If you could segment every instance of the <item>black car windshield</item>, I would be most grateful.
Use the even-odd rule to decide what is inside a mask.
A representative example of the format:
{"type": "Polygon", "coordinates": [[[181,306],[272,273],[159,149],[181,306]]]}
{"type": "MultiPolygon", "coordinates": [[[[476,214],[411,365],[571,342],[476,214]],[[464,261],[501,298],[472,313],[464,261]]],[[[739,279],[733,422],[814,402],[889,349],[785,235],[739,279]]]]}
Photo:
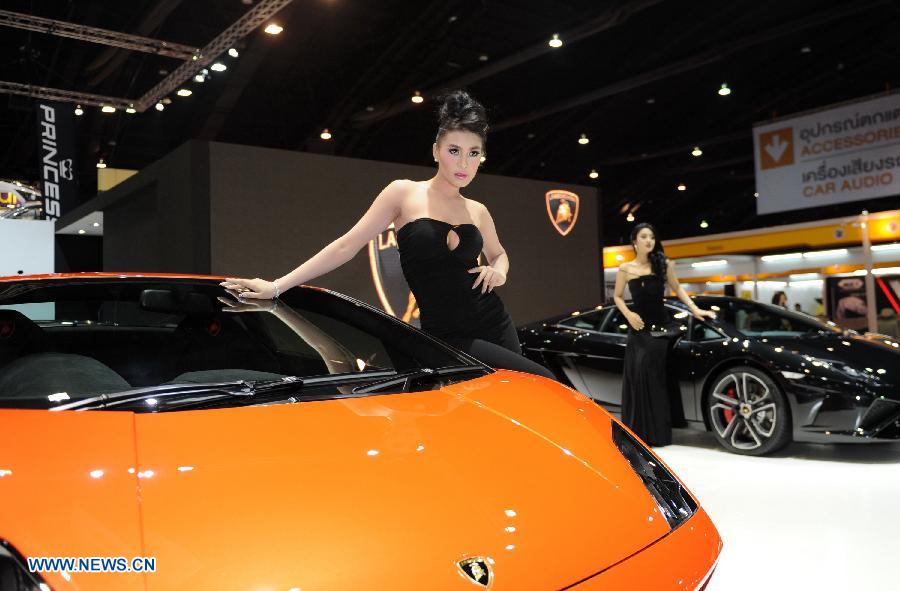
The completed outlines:
{"type": "MultiPolygon", "coordinates": [[[[131,278],[93,278],[0,283],[0,407],[48,408],[99,395],[174,384],[200,384],[244,381],[250,384],[290,378],[298,383],[311,376],[346,376],[356,385],[369,374],[373,381],[400,371],[473,365],[473,361],[399,321],[348,298],[313,288],[291,289],[277,301],[237,302],[212,280],[131,278]]],[[[479,375],[471,372],[466,379],[479,375]]]]}
{"type": "Polygon", "coordinates": [[[814,317],[780,308],[776,306],[746,300],[732,299],[715,299],[697,298],[698,305],[716,312],[719,319],[732,326],[743,335],[749,337],[797,337],[815,334],[841,334],[841,329],[835,325],[824,322],[814,317]]]}

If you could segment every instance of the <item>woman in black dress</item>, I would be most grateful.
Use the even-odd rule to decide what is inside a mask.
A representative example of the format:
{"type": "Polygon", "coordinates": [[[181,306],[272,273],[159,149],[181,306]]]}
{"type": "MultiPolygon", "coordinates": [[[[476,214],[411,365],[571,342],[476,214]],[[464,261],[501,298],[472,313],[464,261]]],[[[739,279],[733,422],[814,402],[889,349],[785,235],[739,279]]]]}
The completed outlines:
{"type": "Polygon", "coordinates": [[[634,227],[630,238],[636,255],[635,260],[621,265],[617,274],[614,298],[615,304],[625,317],[630,326],[624,361],[622,400],[622,421],[650,446],[670,445],[672,439],[670,397],[667,386],[666,358],[672,335],[666,331],[671,325],[664,306],[664,298],[667,284],[697,319],[715,317],[714,313],[697,307],[679,283],[674,270],[674,263],[666,258],[653,225],[642,223],[634,227]],[[622,295],[627,284],[632,295],[632,310],[626,305],[622,295]]]}
{"type": "Polygon", "coordinates": [[[486,143],[487,122],[485,108],[462,90],[446,96],[440,109],[439,126],[432,151],[438,169],[434,177],[426,181],[394,180],[378,195],[368,210],[350,230],[292,271],[275,280],[229,278],[221,284],[228,289],[238,291],[242,298],[271,299],[290,288],[310,281],[342,265],[392,223],[395,228],[403,273],[419,306],[422,329],[493,367],[516,370],[554,378],[546,368],[522,356],[516,330],[502,302],[494,290],[506,283],[510,261],[499,240],[492,217],[484,205],[461,195],[460,191],[471,183],[477,173],[486,143]],[[478,266],[477,259],[483,251],[487,264],[478,266]]]}

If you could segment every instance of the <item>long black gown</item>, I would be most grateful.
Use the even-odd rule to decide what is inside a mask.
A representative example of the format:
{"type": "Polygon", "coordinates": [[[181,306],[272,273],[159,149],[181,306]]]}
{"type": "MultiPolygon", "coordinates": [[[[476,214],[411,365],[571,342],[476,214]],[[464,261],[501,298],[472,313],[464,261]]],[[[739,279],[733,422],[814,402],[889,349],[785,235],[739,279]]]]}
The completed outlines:
{"type": "Polygon", "coordinates": [[[632,309],[643,319],[644,327],[639,332],[630,327],[624,361],[624,370],[622,392],[622,421],[644,441],[652,447],[672,444],[672,423],[670,401],[667,384],[666,361],[670,340],[662,336],[653,337],[651,332],[665,330],[668,320],[663,301],[665,283],[656,273],[630,279],[628,283],[633,302],[632,309]]]}
{"type": "Polygon", "coordinates": [[[477,265],[477,259],[483,248],[483,238],[478,227],[473,224],[453,225],[444,221],[426,217],[409,221],[397,231],[398,246],[403,274],[419,306],[422,329],[492,367],[521,371],[555,379],[549,370],[523,356],[515,327],[499,296],[493,291],[482,293],[481,288],[471,289],[477,275],[468,272],[477,265]],[[459,244],[452,250],[446,245],[449,231],[456,233],[459,238],[459,244]]]}

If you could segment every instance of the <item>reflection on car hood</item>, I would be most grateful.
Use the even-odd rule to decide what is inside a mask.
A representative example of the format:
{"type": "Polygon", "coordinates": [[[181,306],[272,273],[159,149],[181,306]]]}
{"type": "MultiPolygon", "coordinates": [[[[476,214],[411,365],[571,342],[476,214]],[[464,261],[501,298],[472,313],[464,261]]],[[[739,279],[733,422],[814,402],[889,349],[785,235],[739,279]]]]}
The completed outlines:
{"type": "Polygon", "coordinates": [[[794,352],[802,356],[806,356],[825,361],[842,363],[852,368],[861,375],[877,378],[881,385],[900,384],[900,347],[894,347],[890,344],[894,340],[880,335],[849,335],[845,337],[781,338],[754,339],[758,344],[782,348],[786,352],[794,352]]]}
{"type": "MultiPolygon", "coordinates": [[[[128,413],[0,411],[0,425],[12,427],[16,447],[2,459],[13,473],[0,481],[5,503],[0,506],[0,534],[29,555],[144,555],[158,557],[157,572],[146,577],[147,589],[199,588],[290,589],[422,588],[469,589],[472,585],[457,573],[455,562],[471,555],[494,559],[495,589],[558,589],[611,566],[670,531],[643,485],[612,444],[609,415],[580,394],[540,378],[502,371],[437,391],[285,405],[142,415],[128,413]],[[46,444],[47,432],[57,432],[59,446],[46,444]],[[141,549],[138,522],[144,530],[141,549]]],[[[109,588],[129,588],[130,575],[114,574],[109,588]]],[[[90,574],[92,587],[106,575],[90,574]]]]}

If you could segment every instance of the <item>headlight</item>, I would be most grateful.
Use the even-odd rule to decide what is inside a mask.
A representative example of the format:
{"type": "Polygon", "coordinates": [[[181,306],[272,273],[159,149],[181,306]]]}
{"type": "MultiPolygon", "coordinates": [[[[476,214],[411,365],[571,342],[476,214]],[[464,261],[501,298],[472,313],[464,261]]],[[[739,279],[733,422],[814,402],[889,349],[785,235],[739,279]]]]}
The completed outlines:
{"type": "Polygon", "coordinates": [[[50,591],[50,588],[39,575],[29,572],[26,568],[24,559],[15,549],[4,540],[0,539],[0,585],[4,591],[50,591]]]}
{"type": "Polygon", "coordinates": [[[698,506],[674,475],[665,468],[643,445],[617,423],[613,421],[612,426],[613,440],[619,450],[640,478],[650,494],[655,498],[660,511],[673,530],[693,515],[698,506]]]}

